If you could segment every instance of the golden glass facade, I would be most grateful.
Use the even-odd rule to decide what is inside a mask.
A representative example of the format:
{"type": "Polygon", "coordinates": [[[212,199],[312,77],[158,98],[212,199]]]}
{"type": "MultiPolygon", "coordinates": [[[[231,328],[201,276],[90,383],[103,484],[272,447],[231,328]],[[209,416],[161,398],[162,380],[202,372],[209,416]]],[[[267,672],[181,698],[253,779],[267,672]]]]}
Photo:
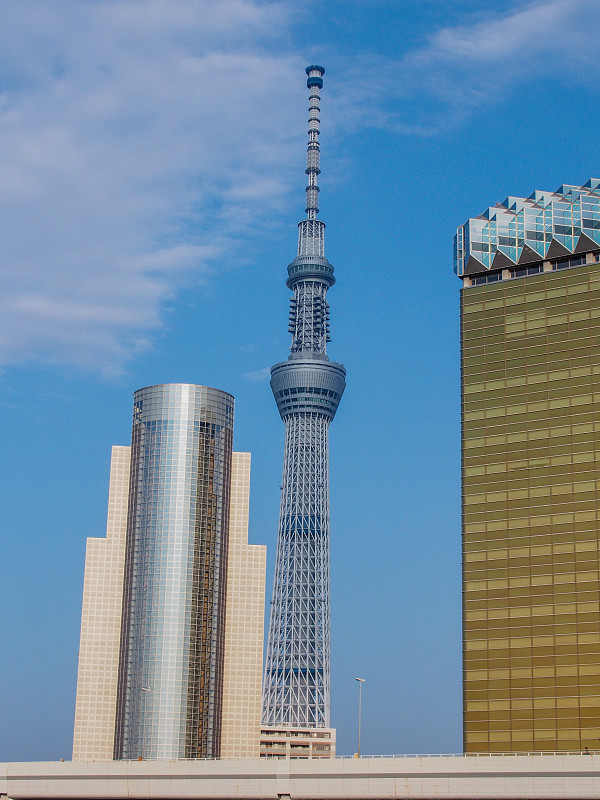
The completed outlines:
{"type": "Polygon", "coordinates": [[[556,270],[546,261],[543,273],[465,288],[461,291],[464,675],[464,720],[465,752],[572,751],[600,749],[600,639],[598,533],[600,474],[600,263],[556,270]]]}

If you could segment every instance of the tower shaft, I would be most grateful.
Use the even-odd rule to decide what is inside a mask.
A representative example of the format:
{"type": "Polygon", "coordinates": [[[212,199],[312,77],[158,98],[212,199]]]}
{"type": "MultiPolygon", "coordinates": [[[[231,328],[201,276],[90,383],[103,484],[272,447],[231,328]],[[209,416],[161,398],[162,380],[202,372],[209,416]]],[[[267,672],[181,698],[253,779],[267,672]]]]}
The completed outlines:
{"type": "Polygon", "coordinates": [[[268,679],[265,686],[265,723],[304,727],[329,727],[329,549],[328,522],[329,518],[328,475],[328,423],[324,418],[307,414],[297,414],[289,418],[286,430],[278,548],[267,666],[268,679]],[[319,480],[316,490],[312,489],[315,475],[319,480]]]}
{"type": "Polygon", "coordinates": [[[320,171],[319,132],[319,91],[322,87],[323,67],[312,66],[307,69],[309,91],[309,139],[307,153],[306,219],[299,222],[298,255],[288,267],[287,285],[292,291],[289,329],[292,339],[288,360],[275,365],[271,371],[271,385],[286,432],[277,551],[263,694],[263,724],[293,727],[329,727],[330,662],[329,645],[330,596],[329,589],[329,471],[328,431],[345,387],[345,371],[342,365],[329,361],[326,351],[329,338],[329,308],[326,297],[328,289],[334,284],[333,269],[325,257],[324,236],[325,223],[317,219],[319,190],[316,179],[320,171]]]}

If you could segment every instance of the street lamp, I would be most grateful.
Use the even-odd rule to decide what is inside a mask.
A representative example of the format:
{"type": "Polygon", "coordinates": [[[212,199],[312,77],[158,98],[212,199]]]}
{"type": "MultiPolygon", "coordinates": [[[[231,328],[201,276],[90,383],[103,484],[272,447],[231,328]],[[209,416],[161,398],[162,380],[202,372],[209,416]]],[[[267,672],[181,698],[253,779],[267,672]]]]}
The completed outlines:
{"type": "Polygon", "coordinates": [[[366,679],[360,678],[354,678],[359,684],[359,689],[358,712],[358,750],[357,755],[360,759],[361,745],[361,715],[362,683],[364,683],[366,679]]]}
{"type": "Polygon", "coordinates": [[[143,718],[141,727],[142,739],[142,753],[141,760],[145,760],[145,752],[147,715],[147,705],[146,701],[147,697],[147,693],[153,691],[148,687],[141,687],[141,690],[144,701],[143,706],[143,718]]]}

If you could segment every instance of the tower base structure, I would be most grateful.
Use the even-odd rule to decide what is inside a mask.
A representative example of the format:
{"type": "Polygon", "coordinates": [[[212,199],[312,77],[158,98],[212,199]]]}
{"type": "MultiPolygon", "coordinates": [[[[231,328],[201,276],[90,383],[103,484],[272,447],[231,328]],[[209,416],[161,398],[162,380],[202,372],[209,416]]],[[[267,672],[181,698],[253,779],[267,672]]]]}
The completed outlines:
{"type": "Polygon", "coordinates": [[[272,725],[262,725],[260,739],[260,757],[275,759],[312,759],[335,758],[336,752],[336,729],[329,728],[288,727],[272,725]]]}

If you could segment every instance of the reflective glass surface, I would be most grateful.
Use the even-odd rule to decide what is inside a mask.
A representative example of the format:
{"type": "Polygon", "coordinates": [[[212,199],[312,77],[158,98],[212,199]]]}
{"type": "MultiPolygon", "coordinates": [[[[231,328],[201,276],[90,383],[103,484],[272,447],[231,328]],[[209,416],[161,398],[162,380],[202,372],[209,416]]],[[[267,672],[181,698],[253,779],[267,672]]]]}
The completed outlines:
{"type": "Polygon", "coordinates": [[[234,398],[218,389],[183,384],[169,384],[140,389],[134,396],[131,468],[115,757],[172,759],[215,756],[219,754],[229,498],[234,398]]]}
{"type": "Polygon", "coordinates": [[[469,288],[461,293],[464,652],[465,750],[471,752],[543,751],[597,749],[600,736],[600,601],[598,528],[600,484],[600,264],[587,265],[469,288]]]}
{"type": "Polygon", "coordinates": [[[528,198],[510,197],[458,228],[454,243],[454,267],[457,275],[474,274],[487,270],[513,266],[591,249],[600,244],[600,179],[591,179],[581,187],[566,185],[562,186],[555,192],[534,191],[528,198]]]}

